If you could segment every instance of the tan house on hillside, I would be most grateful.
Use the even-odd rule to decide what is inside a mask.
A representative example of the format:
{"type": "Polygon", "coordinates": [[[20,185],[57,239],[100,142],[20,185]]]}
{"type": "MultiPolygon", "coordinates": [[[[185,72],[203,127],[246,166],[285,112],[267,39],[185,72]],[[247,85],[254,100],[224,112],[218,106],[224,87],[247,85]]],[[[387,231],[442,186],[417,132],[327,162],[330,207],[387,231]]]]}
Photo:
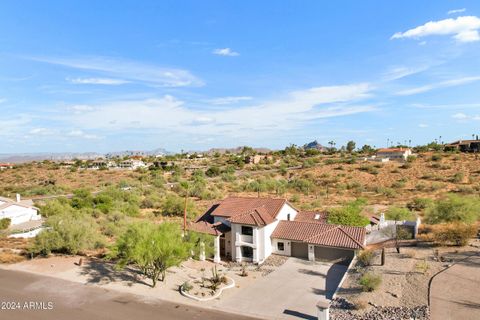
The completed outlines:
{"type": "Polygon", "coordinates": [[[379,161],[383,160],[381,159],[386,159],[396,161],[406,161],[408,157],[408,156],[412,155],[412,150],[409,148],[383,148],[377,150],[375,159],[379,161]]]}

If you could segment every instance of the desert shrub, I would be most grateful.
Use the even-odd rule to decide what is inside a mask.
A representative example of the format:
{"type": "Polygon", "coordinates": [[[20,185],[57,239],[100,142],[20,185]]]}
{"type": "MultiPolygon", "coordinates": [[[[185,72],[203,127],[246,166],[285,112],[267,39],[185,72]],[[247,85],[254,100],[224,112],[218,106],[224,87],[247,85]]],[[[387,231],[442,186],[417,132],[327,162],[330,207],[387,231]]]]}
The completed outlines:
{"type": "Polygon", "coordinates": [[[441,161],[442,157],[442,155],[440,154],[434,154],[433,156],[432,154],[431,160],[434,161],[441,161]]]}
{"type": "Polygon", "coordinates": [[[185,281],[181,286],[181,290],[185,292],[188,292],[193,289],[193,286],[187,281],[185,281]]]}
{"type": "Polygon", "coordinates": [[[394,197],[396,193],[395,192],[393,189],[385,187],[380,187],[380,186],[375,188],[375,192],[377,192],[379,194],[386,195],[384,196],[390,197],[394,197]]]}
{"type": "Polygon", "coordinates": [[[370,292],[375,290],[380,286],[381,282],[381,277],[372,273],[366,273],[360,277],[359,282],[360,286],[361,286],[363,291],[366,292],[370,292]]]}
{"type": "Polygon", "coordinates": [[[448,244],[452,244],[458,246],[464,246],[468,244],[469,239],[475,236],[477,230],[475,226],[461,223],[454,223],[450,224],[446,224],[441,226],[436,227],[433,231],[433,240],[437,243],[443,245],[448,244]]]}
{"type": "Polygon", "coordinates": [[[456,192],[464,194],[471,194],[475,193],[475,189],[473,187],[469,186],[458,186],[456,192]]]}
{"type": "Polygon", "coordinates": [[[458,172],[456,173],[452,176],[451,181],[455,183],[458,183],[462,182],[464,178],[464,174],[462,172],[458,172]]]}
{"type": "Polygon", "coordinates": [[[48,218],[46,224],[48,228],[37,235],[34,242],[29,251],[34,254],[48,255],[52,252],[71,254],[76,254],[85,250],[100,248],[103,244],[103,239],[98,231],[98,226],[95,222],[92,217],[85,215],[78,214],[74,215],[59,214],[48,218]]]}
{"type": "Polygon", "coordinates": [[[407,158],[407,162],[411,163],[412,162],[416,161],[417,157],[413,155],[409,155],[407,158]]]}
{"type": "Polygon", "coordinates": [[[430,205],[432,204],[433,200],[429,198],[414,198],[412,201],[407,204],[407,207],[411,210],[420,211],[425,209],[430,205]]]}
{"type": "Polygon", "coordinates": [[[67,199],[65,198],[59,198],[48,201],[45,205],[39,207],[41,214],[45,217],[49,217],[60,214],[73,214],[75,210],[71,207],[67,199]]]}
{"type": "Polygon", "coordinates": [[[305,194],[309,194],[309,192],[313,189],[314,185],[312,181],[307,179],[295,179],[290,181],[289,182],[289,186],[294,189],[305,194]]]}
{"type": "Polygon", "coordinates": [[[455,222],[459,222],[471,224],[480,218],[480,199],[472,196],[460,196],[451,194],[444,198],[434,201],[427,209],[425,213],[427,223],[433,224],[455,222]]]}
{"type": "Polygon", "coordinates": [[[294,203],[296,203],[300,201],[300,196],[297,194],[295,194],[291,196],[290,201],[294,203]]]}
{"type": "Polygon", "coordinates": [[[0,264],[10,264],[17,263],[21,261],[25,260],[25,257],[15,253],[12,250],[6,249],[0,252],[0,264]]]}
{"type": "Polygon", "coordinates": [[[371,250],[363,250],[357,255],[358,259],[362,264],[364,266],[370,266],[372,263],[374,256],[374,252],[371,250]]]}
{"type": "Polygon", "coordinates": [[[376,175],[380,172],[378,170],[375,166],[369,165],[363,165],[359,167],[360,172],[361,171],[364,171],[374,175],[376,175]]]}
{"type": "Polygon", "coordinates": [[[6,229],[10,226],[11,220],[10,218],[2,218],[4,219],[0,219],[0,230],[4,230],[6,229]]]}
{"type": "Polygon", "coordinates": [[[329,209],[328,223],[340,225],[355,226],[365,226],[369,224],[369,219],[362,215],[361,213],[366,203],[365,199],[358,199],[348,203],[341,207],[337,208],[333,208],[329,209]]]}
{"type": "MultiPolygon", "coordinates": [[[[161,205],[161,209],[163,214],[169,216],[183,216],[185,205],[185,199],[176,195],[172,194],[168,194],[164,199],[161,205]]],[[[187,199],[187,215],[190,217],[194,217],[197,212],[195,204],[191,199],[187,199]]]]}
{"type": "Polygon", "coordinates": [[[427,261],[425,260],[422,261],[417,263],[415,266],[416,269],[423,274],[426,274],[430,267],[427,261]]]}
{"type": "Polygon", "coordinates": [[[386,218],[389,220],[399,221],[408,220],[413,220],[414,216],[410,210],[406,208],[394,206],[391,207],[390,206],[386,213],[386,218]]]}
{"type": "Polygon", "coordinates": [[[400,167],[400,168],[405,169],[410,169],[412,166],[411,162],[407,162],[403,163],[400,167]]]}
{"type": "Polygon", "coordinates": [[[391,187],[396,189],[400,189],[405,187],[405,181],[401,180],[397,180],[399,181],[395,181],[391,186],[391,187]]]}
{"type": "Polygon", "coordinates": [[[215,166],[211,166],[213,167],[208,168],[205,173],[208,177],[212,177],[220,175],[221,171],[219,167],[215,166]]]}

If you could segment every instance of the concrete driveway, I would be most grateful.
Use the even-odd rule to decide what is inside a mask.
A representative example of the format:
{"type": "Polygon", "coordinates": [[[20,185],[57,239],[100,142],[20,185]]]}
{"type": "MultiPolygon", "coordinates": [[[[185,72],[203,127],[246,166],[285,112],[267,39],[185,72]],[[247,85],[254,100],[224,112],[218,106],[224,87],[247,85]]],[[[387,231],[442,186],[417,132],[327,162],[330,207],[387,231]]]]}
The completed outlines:
{"type": "Polygon", "coordinates": [[[331,298],[347,268],[345,265],[319,262],[312,262],[295,258],[289,258],[285,263],[272,273],[256,281],[256,283],[224,300],[220,300],[216,306],[222,310],[269,319],[317,319],[316,304],[321,297],[331,298]]]}
{"type": "Polygon", "coordinates": [[[432,320],[480,320],[480,254],[475,254],[470,257],[453,265],[453,266],[438,274],[432,280],[430,289],[431,317],[432,320]]]}

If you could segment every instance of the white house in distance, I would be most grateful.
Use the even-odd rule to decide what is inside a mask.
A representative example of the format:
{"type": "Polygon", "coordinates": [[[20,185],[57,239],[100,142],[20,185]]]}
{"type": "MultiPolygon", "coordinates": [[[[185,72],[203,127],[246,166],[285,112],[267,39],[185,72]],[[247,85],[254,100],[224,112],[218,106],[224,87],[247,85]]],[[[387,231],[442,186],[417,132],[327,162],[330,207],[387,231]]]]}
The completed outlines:
{"type": "Polygon", "coordinates": [[[134,170],[138,168],[144,168],[148,166],[141,160],[135,159],[129,159],[119,163],[118,167],[121,168],[134,170]]]}
{"type": "Polygon", "coordinates": [[[0,219],[7,218],[11,220],[10,225],[10,229],[23,230],[30,230],[38,228],[41,226],[41,216],[38,209],[32,205],[30,200],[21,201],[20,195],[17,194],[16,201],[13,201],[7,198],[0,197],[0,219]]]}
{"type": "Polygon", "coordinates": [[[296,209],[285,199],[236,197],[229,197],[215,204],[201,217],[196,222],[189,225],[189,230],[215,235],[215,254],[214,261],[219,262],[222,258],[239,262],[246,261],[257,263],[261,263],[273,253],[281,255],[291,256],[308,259],[312,261],[352,258],[356,251],[365,245],[365,228],[359,227],[351,227],[326,224],[325,213],[313,212],[301,212],[296,209]]]}
{"type": "Polygon", "coordinates": [[[408,157],[408,156],[412,155],[412,150],[409,148],[383,148],[376,151],[376,159],[380,160],[385,159],[397,161],[406,161],[408,157]]]}

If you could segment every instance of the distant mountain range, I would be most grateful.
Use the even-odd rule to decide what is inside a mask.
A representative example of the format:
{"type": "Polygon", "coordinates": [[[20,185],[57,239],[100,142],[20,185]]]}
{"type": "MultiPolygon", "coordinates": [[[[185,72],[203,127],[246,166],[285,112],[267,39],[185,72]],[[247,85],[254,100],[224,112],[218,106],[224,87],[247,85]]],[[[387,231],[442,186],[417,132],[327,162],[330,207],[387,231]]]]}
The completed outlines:
{"type": "Polygon", "coordinates": [[[149,156],[173,154],[162,148],[158,148],[150,151],[128,150],[124,151],[112,152],[104,154],[95,152],[73,153],[30,153],[8,154],[0,154],[0,162],[9,163],[21,163],[35,161],[39,161],[48,160],[57,161],[77,159],[86,160],[95,159],[103,157],[119,157],[139,155],[140,156],[149,156]]]}

